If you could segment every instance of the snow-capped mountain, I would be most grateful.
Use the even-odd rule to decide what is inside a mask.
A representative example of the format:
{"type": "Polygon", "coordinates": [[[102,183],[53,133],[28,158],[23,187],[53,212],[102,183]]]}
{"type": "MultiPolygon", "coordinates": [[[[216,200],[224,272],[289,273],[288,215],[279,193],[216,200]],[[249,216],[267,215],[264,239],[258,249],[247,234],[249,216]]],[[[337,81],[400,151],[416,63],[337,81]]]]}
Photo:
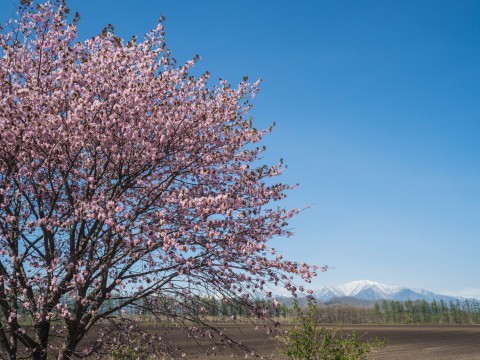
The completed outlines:
{"type": "Polygon", "coordinates": [[[326,286],[314,291],[313,295],[319,302],[327,302],[341,298],[354,298],[360,300],[372,301],[383,300],[395,300],[400,301],[415,300],[438,301],[443,300],[445,301],[456,300],[457,298],[445,295],[438,294],[422,289],[412,289],[404,287],[387,285],[372,281],[366,280],[360,280],[336,286],[326,286]]]}

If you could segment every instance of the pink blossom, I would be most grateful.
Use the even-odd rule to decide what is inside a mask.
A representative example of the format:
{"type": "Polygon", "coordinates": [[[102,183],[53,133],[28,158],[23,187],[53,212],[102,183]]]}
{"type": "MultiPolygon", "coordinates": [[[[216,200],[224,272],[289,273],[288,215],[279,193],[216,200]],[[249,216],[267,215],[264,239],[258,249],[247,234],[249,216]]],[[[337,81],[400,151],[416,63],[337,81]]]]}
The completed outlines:
{"type": "MultiPolygon", "coordinates": [[[[19,298],[17,306],[7,301],[0,304],[7,321],[5,331],[13,335],[18,311],[23,306],[29,322],[60,327],[51,336],[61,334],[64,340],[39,342],[41,325],[31,329],[35,334],[24,344],[49,352],[46,342],[69,359],[77,349],[64,339],[81,337],[103,320],[119,325],[133,320],[128,317],[118,318],[118,311],[124,315],[126,306],[145,307],[178,323],[178,312],[189,307],[208,313],[197,295],[214,294],[252,306],[257,295],[273,296],[267,289],[271,284],[284,287],[294,295],[298,288],[286,280],[294,275],[309,282],[317,269],[285,259],[269,246],[272,238],[292,236],[287,221],[300,211],[276,206],[293,187],[274,181],[285,169],[284,163],[264,164],[263,148],[257,145],[271,129],[256,129],[249,113],[251,100],[258,91],[259,82],[252,84],[245,80],[234,86],[223,80],[217,86],[208,84],[209,74],[194,77],[189,71],[199,58],[178,66],[165,47],[161,23],[142,40],[123,41],[108,28],[101,34],[84,41],[77,38],[77,24],[70,22],[65,5],[56,1],[30,6],[26,0],[15,19],[0,32],[0,216],[3,221],[0,256],[4,268],[1,280],[4,299],[19,298]],[[161,305],[154,305],[157,298],[176,300],[179,306],[161,305]],[[74,328],[72,322],[82,325],[74,328]]],[[[109,334],[99,335],[98,344],[118,344],[123,335],[114,340],[109,334]]],[[[126,334],[141,330],[129,323],[126,334]]]]}

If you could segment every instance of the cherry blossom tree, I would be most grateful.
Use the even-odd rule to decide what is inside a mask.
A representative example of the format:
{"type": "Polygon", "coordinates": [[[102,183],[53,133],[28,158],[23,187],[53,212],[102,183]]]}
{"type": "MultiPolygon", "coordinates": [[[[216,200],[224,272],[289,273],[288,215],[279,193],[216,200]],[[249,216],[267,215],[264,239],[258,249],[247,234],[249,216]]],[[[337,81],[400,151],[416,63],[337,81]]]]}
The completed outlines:
{"type": "Polygon", "coordinates": [[[141,41],[134,38],[129,42],[119,39],[109,26],[101,34],[83,42],[77,40],[77,16],[70,18],[68,8],[61,2],[48,2],[35,6],[24,0],[17,13],[2,29],[0,41],[0,346],[3,358],[17,359],[22,350],[32,359],[46,359],[48,353],[61,359],[89,356],[108,342],[99,324],[114,324],[122,318],[122,310],[136,307],[174,319],[182,317],[193,322],[202,318],[192,311],[182,315],[172,307],[172,302],[202,311],[202,295],[209,294],[219,299],[243,303],[255,315],[262,315],[254,301],[256,294],[268,295],[267,283],[281,286],[294,293],[298,289],[290,282],[293,274],[310,281],[316,268],[283,259],[267,243],[274,237],[288,237],[287,221],[299,211],[285,209],[274,203],[284,198],[290,186],[273,182],[284,169],[282,163],[271,166],[262,165],[259,158],[264,150],[258,143],[271,129],[257,130],[248,114],[259,83],[250,84],[246,79],[235,87],[223,80],[216,86],[207,86],[209,73],[194,78],[188,72],[198,58],[178,67],[165,46],[162,22],[141,41]],[[85,336],[93,331],[95,340],[82,347],[85,336]]]}

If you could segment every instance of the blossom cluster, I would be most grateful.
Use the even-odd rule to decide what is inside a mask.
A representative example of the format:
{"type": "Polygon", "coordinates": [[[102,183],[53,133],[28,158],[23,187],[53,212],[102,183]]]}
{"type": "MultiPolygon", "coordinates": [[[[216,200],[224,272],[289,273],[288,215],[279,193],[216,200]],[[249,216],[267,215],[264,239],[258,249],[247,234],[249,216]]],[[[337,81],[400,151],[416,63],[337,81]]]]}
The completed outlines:
{"type": "MultiPolygon", "coordinates": [[[[66,5],[46,2],[35,9],[27,5],[0,36],[0,300],[6,322],[13,332],[20,334],[19,309],[32,319],[38,330],[36,340],[24,333],[17,338],[35,354],[44,352],[52,320],[61,320],[70,333],[61,347],[66,359],[71,355],[82,338],[99,320],[114,315],[121,309],[154,295],[190,300],[204,291],[249,301],[255,293],[267,293],[266,283],[282,286],[294,293],[298,290],[290,281],[293,274],[309,281],[317,269],[285,259],[267,244],[274,237],[290,236],[288,221],[298,210],[288,210],[273,204],[283,199],[290,186],[272,181],[285,170],[282,163],[271,166],[260,164],[259,158],[264,150],[258,143],[271,129],[257,130],[248,114],[259,84],[242,81],[236,88],[224,81],[213,87],[208,85],[209,73],[195,78],[188,73],[198,57],[182,66],[176,66],[165,46],[162,22],[141,41],[119,39],[109,27],[101,34],[83,42],[77,41],[76,20],[69,22],[66,5]],[[105,307],[104,302],[116,300],[114,307],[105,307]]],[[[7,353],[15,350],[13,343],[5,349],[7,353]]]]}

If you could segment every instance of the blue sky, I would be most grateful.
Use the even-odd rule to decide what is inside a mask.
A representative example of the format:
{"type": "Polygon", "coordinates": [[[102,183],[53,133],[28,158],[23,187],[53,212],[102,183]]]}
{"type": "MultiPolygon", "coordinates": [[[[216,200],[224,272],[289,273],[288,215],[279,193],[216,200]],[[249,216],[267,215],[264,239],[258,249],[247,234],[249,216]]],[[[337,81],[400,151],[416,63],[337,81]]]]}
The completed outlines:
{"type": "MultiPolygon", "coordinates": [[[[310,207],[291,223],[296,235],[291,240],[275,240],[275,245],[291,259],[335,267],[314,280],[313,287],[365,279],[391,284],[425,288],[439,292],[480,297],[480,41],[480,1],[284,1],[280,0],[206,1],[167,0],[149,1],[75,0],[67,3],[82,16],[79,29],[82,40],[98,33],[108,23],[114,24],[118,36],[142,35],[155,26],[160,14],[166,15],[167,44],[180,63],[198,54],[203,58],[196,67],[198,72],[210,70],[213,82],[221,76],[236,84],[246,74],[253,80],[262,77],[264,81],[253,112],[258,127],[263,128],[275,121],[278,126],[264,141],[268,148],[267,160],[272,162],[282,157],[289,167],[282,181],[301,184],[290,195],[284,206],[310,207]]],[[[3,22],[12,12],[14,0],[0,2],[0,18],[3,22]]]]}

